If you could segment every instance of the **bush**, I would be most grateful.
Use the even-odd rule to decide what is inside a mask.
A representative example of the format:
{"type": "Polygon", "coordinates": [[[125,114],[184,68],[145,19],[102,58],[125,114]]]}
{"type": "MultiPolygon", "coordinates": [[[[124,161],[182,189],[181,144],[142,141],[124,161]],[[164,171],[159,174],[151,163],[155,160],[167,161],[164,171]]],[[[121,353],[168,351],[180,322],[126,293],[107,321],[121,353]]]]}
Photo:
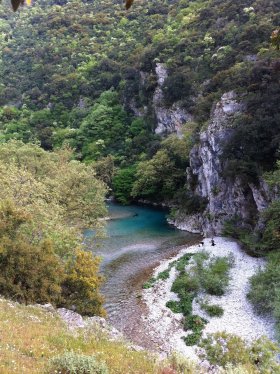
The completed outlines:
{"type": "MultiPolygon", "coordinates": [[[[205,291],[218,296],[223,294],[229,282],[229,270],[233,260],[229,257],[216,257],[209,259],[209,254],[204,252],[194,254],[187,254],[183,256],[178,260],[168,265],[171,267],[175,265],[177,271],[180,271],[170,290],[179,296],[180,301],[168,301],[165,305],[175,313],[181,313],[185,316],[184,324],[184,328],[187,332],[191,329],[192,333],[183,338],[187,345],[193,345],[198,343],[202,335],[202,331],[207,321],[199,316],[192,315],[192,304],[199,291],[205,290],[205,291]],[[186,273],[186,266],[189,262],[191,257],[194,263],[186,273]]],[[[223,313],[223,309],[217,305],[209,305],[205,303],[202,305],[210,316],[221,316],[223,313]]]]}
{"type": "Polygon", "coordinates": [[[20,233],[22,225],[29,221],[28,215],[22,209],[18,209],[9,203],[0,204],[0,292],[2,295],[27,304],[32,303],[42,303],[51,302],[56,303],[61,291],[60,285],[63,278],[63,268],[58,257],[55,255],[51,240],[44,240],[36,245],[31,244],[27,237],[20,233]]]}
{"type": "Polygon", "coordinates": [[[280,369],[279,364],[275,361],[275,356],[279,351],[279,347],[266,338],[261,338],[255,341],[249,346],[248,346],[242,338],[225,332],[218,332],[220,333],[210,334],[203,340],[201,346],[206,350],[199,355],[201,359],[207,359],[212,364],[221,366],[226,368],[232,365],[245,365],[248,369],[249,372],[265,373],[278,373],[280,369]]]}
{"type": "Polygon", "coordinates": [[[195,277],[187,273],[181,273],[176,279],[173,284],[171,290],[181,296],[185,296],[187,294],[186,293],[198,291],[199,287],[199,280],[195,277]]]}
{"type": "Polygon", "coordinates": [[[227,287],[229,283],[229,271],[232,264],[232,261],[225,257],[218,257],[212,259],[209,264],[207,268],[205,269],[201,275],[201,283],[206,292],[212,295],[220,296],[224,294],[227,287]]]}
{"type": "Polygon", "coordinates": [[[93,257],[92,253],[77,249],[74,262],[71,260],[68,265],[67,274],[62,286],[62,297],[61,306],[72,309],[83,315],[87,315],[91,316],[95,315],[106,316],[106,311],[102,308],[103,298],[99,293],[99,288],[103,280],[103,278],[98,272],[100,260],[98,257],[93,257]]]}
{"type": "Polygon", "coordinates": [[[166,307],[167,307],[174,313],[180,313],[182,312],[181,303],[178,301],[171,300],[166,303],[166,307]]]}
{"type": "Polygon", "coordinates": [[[204,339],[202,341],[201,347],[205,349],[207,361],[208,359],[211,364],[220,366],[225,367],[229,363],[234,365],[243,364],[250,362],[250,356],[249,351],[244,341],[240,337],[223,332],[219,332],[211,335],[210,334],[204,339]]]}
{"type": "Polygon", "coordinates": [[[201,306],[202,309],[211,317],[220,317],[222,316],[224,312],[223,308],[218,305],[210,305],[206,303],[202,303],[201,306]]]}
{"type": "Polygon", "coordinates": [[[48,372],[51,374],[55,373],[68,374],[109,374],[107,366],[102,362],[97,361],[94,356],[89,356],[75,353],[71,352],[67,352],[63,354],[55,357],[51,359],[48,372]]]}
{"type": "Polygon", "coordinates": [[[276,252],[269,254],[267,264],[264,270],[259,270],[250,280],[250,288],[249,292],[247,296],[252,303],[258,313],[263,314],[267,313],[271,313],[274,317],[276,321],[276,325],[278,336],[280,336],[280,265],[279,261],[280,257],[279,253],[276,252]]]}
{"type": "Polygon", "coordinates": [[[152,288],[157,280],[156,278],[152,277],[148,280],[148,281],[144,283],[142,287],[143,289],[147,289],[152,288]]]}
{"type": "Polygon", "coordinates": [[[198,332],[192,333],[183,338],[184,341],[187,346],[192,346],[198,344],[201,338],[203,332],[199,331],[198,332]]]}
{"type": "Polygon", "coordinates": [[[195,333],[197,332],[201,332],[207,322],[206,320],[197,315],[190,315],[192,316],[188,316],[185,318],[184,327],[185,330],[191,330],[195,333]]]}

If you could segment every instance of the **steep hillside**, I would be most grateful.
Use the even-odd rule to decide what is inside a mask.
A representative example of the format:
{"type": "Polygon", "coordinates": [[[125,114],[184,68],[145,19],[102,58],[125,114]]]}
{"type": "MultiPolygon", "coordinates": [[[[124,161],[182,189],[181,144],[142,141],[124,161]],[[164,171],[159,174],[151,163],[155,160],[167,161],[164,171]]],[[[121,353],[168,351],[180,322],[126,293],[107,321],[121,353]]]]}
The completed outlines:
{"type": "Polygon", "coordinates": [[[277,37],[271,45],[271,34],[280,24],[280,1],[242,0],[234,2],[227,0],[168,1],[136,2],[127,13],[117,1],[88,2],[78,1],[36,1],[31,8],[24,8],[15,14],[8,11],[6,6],[1,7],[1,57],[0,128],[2,141],[13,138],[29,141],[39,140],[47,151],[67,143],[76,149],[76,157],[88,162],[95,161],[97,173],[113,190],[116,197],[124,204],[136,198],[164,203],[181,209],[174,215],[178,222],[184,215],[191,215],[183,224],[190,229],[210,233],[221,232],[226,221],[237,218],[250,228],[255,227],[261,210],[266,207],[272,197],[262,179],[262,174],[275,168],[280,139],[279,134],[280,64],[277,37]]]}

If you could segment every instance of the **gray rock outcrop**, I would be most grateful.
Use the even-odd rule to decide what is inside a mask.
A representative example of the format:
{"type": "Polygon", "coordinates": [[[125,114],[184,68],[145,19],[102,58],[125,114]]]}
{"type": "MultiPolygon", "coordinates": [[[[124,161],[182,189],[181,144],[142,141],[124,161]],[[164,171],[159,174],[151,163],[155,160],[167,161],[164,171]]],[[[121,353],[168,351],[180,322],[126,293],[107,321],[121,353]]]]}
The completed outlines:
{"type": "Polygon", "coordinates": [[[241,103],[234,92],[229,92],[224,94],[213,110],[207,129],[201,132],[198,144],[193,147],[190,154],[190,167],[187,171],[189,181],[195,181],[195,186],[194,194],[200,197],[209,199],[205,212],[201,214],[196,214],[179,219],[174,223],[181,228],[193,232],[202,232],[208,235],[220,234],[223,228],[224,222],[234,217],[240,217],[240,222],[251,222],[262,210],[266,208],[271,198],[268,187],[263,180],[259,180],[257,184],[248,183],[237,177],[233,179],[224,176],[224,171],[227,161],[223,157],[224,148],[226,144],[231,137],[235,130],[233,126],[234,118],[245,109],[244,104],[241,103]]]}
{"type": "Polygon", "coordinates": [[[157,124],[155,129],[155,133],[161,135],[166,135],[172,133],[176,133],[179,137],[181,134],[181,129],[184,124],[192,120],[192,116],[180,107],[179,103],[175,103],[168,109],[164,103],[163,86],[164,82],[168,75],[166,69],[163,64],[157,62],[155,70],[157,77],[157,86],[154,93],[153,98],[153,107],[155,114],[157,124]]]}

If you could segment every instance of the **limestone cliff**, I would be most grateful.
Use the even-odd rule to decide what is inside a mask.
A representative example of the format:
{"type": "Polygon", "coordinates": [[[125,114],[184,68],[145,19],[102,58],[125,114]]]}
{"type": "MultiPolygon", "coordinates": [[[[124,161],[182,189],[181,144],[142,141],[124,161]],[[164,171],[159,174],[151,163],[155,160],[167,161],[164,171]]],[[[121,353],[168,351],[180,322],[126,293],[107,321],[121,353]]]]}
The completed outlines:
{"type": "Polygon", "coordinates": [[[227,161],[223,156],[223,152],[224,148],[234,131],[233,122],[235,116],[245,109],[244,105],[239,101],[234,92],[224,93],[221,99],[215,106],[212,112],[207,128],[200,133],[198,144],[193,147],[190,154],[190,166],[187,170],[187,175],[189,182],[195,185],[194,194],[209,200],[205,211],[201,214],[197,214],[178,218],[175,223],[179,228],[194,232],[203,232],[209,235],[220,234],[223,228],[224,222],[234,217],[240,217],[240,220],[243,224],[255,222],[257,224],[256,218],[263,209],[267,207],[270,197],[268,187],[263,180],[259,180],[257,184],[247,183],[237,177],[233,179],[224,176],[224,171],[227,161]]]}

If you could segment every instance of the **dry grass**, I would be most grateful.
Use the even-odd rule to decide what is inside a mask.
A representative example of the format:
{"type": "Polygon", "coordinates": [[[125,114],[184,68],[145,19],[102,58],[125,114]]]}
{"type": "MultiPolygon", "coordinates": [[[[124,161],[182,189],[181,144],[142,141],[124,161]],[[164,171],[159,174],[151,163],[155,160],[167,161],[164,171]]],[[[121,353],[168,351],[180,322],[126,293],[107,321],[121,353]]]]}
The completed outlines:
{"type": "Polygon", "coordinates": [[[69,350],[87,354],[93,354],[98,358],[106,362],[110,370],[110,373],[123,374],[152,374],[159,373],[158,367],[154,358],[146,353],[129,350],[124,343],[118,342],[111,342],[100,336],[95,336],[84,331],[80,334],[68,332],[62,321],[57,317],[48,312],[36,307],[27,307],[1,299],[0,302],[0,374],[25,373],[32,374],[45,372],[49,358],[69,350]]]}

